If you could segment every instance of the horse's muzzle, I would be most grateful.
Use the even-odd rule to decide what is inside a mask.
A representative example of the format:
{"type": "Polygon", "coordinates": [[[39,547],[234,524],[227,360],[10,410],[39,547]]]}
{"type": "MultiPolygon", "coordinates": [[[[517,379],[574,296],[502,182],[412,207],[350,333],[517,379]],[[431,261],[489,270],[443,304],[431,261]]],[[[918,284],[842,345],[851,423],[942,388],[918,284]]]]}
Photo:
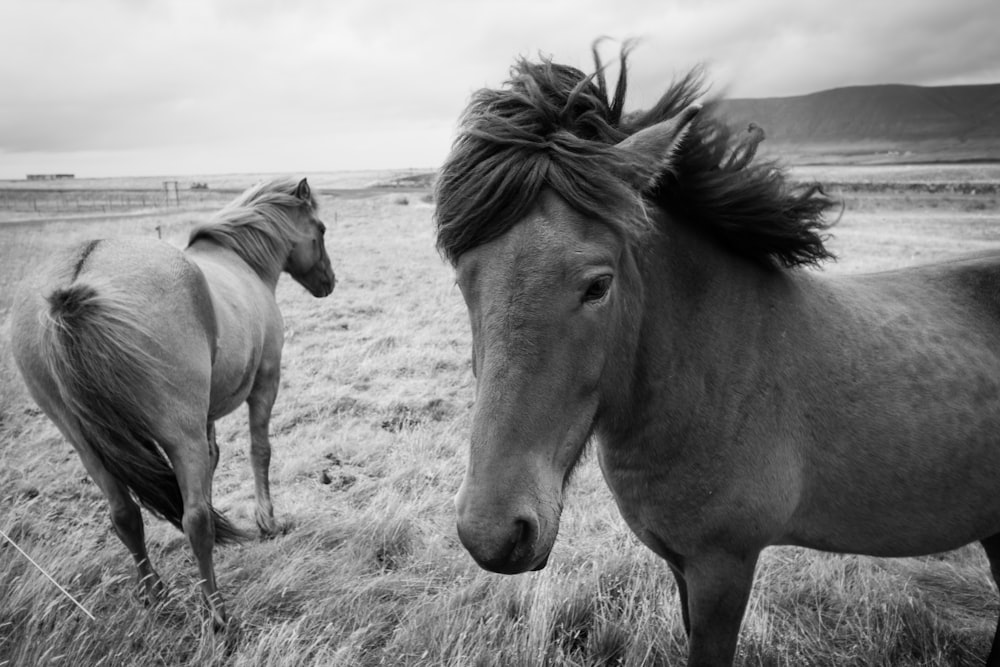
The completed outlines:
{"type": "Polygon", "coordinates": [[[306,287],[313,296],[319,298],[325,297],[333,292],[336,284],[335,274],[331,271],[328,275],[324,275],[305,284],[306,287]]]}
{"type": "Polygon", "coordinates": [[[457,527],[459,537],[463,545],[481,568],[501,574],[517,574],[529,571],[536,571],[545,567],[548,559],[548,549],[542,554],[537,553],[538,524],[536,519],[525,517],[515,518],[504,526],[492,521],[464,520],[460,517],[457,527]]]}

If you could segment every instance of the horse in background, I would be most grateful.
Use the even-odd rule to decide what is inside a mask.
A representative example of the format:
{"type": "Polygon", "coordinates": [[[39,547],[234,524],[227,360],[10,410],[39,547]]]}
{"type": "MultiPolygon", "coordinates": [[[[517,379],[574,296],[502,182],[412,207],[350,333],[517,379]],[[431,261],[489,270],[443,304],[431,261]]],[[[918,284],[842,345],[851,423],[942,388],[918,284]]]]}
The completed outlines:
{"type": "MultiPolygon", "coordinates": [[[[791,184],[778,163],[753,159],[762,131],[740,141],[713,112],[714,104],[698,105],[703,90],[698,75],[682,78],[647,112],[623,116],[627,51],[612,95],[595,49],[596,75],[554,63],[519,61],[505,87],[475,93],[437,183],[437,244],[453,265],[471,318],[473,371],[477,379],[467,471],[456,499],[458,537],[477,562],[488,570],[511,574],[544,568],[557,535],[565,488],[587,442],[594,436],[600,467],[625,520],[640,541],[668,562],[677,583],[691,666],[724,666],[732,663],[759,553],[771,544],[885,556],[920,556],[980,541],[1000,582],[1000,251],[917,267],[868,275],[825,276],[799,269],[828,259],[825,215],[836,205],[818,186],[791,184]]],[[[999,630],[988,663],[1000,665],[999,630]]]]}
{"type": "Polygon", "coordinates": [[[284,324],[274,294],[280,274],[285,271],[317,298],[333,291],[336,279],[324,244],[325,226],[317,215],[317,203],[306,180],[277,179],[252,187],[191,233],[186,250],[150,238],[91,239],[66,250],[21,289],[12,312],[12,345],[15,361],[32,397],[76,450],[88,472],[110,503],[112,526],[135,560],[140,581],[149,600],[161,599],[166,589],[148,558],[139,504],[186,533],[197,562],[202,590],[217,630],[228,620],[213,568],[213,544],[237,541],[247,536],[211,506],[212,479],[219,457],[213,421],[248,403],[256,502],[255,519],[263,536],[276,533],[268,479],[270,452],[268,426],[279,383],[284,324]]]}

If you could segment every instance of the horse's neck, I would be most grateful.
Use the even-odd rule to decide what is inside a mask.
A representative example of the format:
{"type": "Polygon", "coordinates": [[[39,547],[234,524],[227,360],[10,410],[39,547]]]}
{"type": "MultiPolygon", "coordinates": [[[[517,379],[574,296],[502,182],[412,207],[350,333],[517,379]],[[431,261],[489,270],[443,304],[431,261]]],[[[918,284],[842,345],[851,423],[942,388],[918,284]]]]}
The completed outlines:
{"type": "Polygon", "coordinates": [[[770,363],[766,341],[777,319],[786,320],[799,301],[797,279],[786,272],[771,270],[737,257],[687,227],[677,225],[648,245],[642,260],[642,324],[634,353],[630,385],[622,394],[609,431],[616,431],[625,438],[635,424],[648,424],[662,419],[671,423],[671,430],[686,431],[695,419],[703,419],[721,400],[732,404],[744,390],[749,392],[770,363]]]}
{"type": "Polygon", "coordinates": [[[195,240],[185,251],[198,263],[208,262],[225,268],[234,273],[241,273],[245,271],[252,271],[269,290],[273,295],[283,267],[279,266],[256,267],[249,262],[236,251],[209,238],[195,240]]]}

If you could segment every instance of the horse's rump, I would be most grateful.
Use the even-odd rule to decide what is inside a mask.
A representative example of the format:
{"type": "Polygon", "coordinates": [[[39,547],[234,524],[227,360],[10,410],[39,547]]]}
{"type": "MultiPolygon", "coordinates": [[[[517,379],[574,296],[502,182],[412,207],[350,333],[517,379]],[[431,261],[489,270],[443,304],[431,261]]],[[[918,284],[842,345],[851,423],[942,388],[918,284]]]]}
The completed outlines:
{"type": "MultiPolygon", "coordinates": [[[[182,530],[183,500],[173,468],[161,449],[155,427],[147,415],[155,414],[155,398],[171,385],[171,369],[155,352],[162,348],[151,325],[143,319],[143,296],[130,293],[99,272],[89,271],[82,278],[48,293],[46,298],[47,312],[42,313],[42,334],[39,348],[42,360],[58,388],[59,398],[78,422],[82,436],[110,473],[130,490],[146,508],[182,530]]],[[[217,542],[233,542],[243,537],[243,533],[213,510],[217,542]]]]}

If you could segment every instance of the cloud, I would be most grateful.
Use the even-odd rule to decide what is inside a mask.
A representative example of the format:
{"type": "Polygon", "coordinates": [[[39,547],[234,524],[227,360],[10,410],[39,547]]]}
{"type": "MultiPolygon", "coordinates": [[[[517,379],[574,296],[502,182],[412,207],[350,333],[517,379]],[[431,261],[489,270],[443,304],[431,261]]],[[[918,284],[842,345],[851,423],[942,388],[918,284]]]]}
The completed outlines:
{"type": "Polygon", "coordinates": [[[25,173],[21,165],[52,157],[52,171],[68,161],[109,165],[116,154],[132,170],[148,155],[147,174],[166,164],[192,172],[279,169],[305,164],[337,169],[383,160],[381,166],[435,164],[443,157],[456,122],[473,89],[502,84],[515,57],[542,54],[590,71],[590,42],[600,35],[641,38],[631,60],[631,106],[649,106],[676,75],[705,62],[715,88],[739,97],[801,94],[836,86],[889,82],[935,84],[1000,81],[1000,42],[993,33],[1000,22],[1000,5],[993,0],[916,1],[905,4],[848,0],[802,3],[783,0],[691,2],[687,0],[568,0],[479,3],[449,0],[402,3],[391,0],[161,0],[141,2],[130,0],[35,0],[0,4],[0,177],[25,173]]]}

